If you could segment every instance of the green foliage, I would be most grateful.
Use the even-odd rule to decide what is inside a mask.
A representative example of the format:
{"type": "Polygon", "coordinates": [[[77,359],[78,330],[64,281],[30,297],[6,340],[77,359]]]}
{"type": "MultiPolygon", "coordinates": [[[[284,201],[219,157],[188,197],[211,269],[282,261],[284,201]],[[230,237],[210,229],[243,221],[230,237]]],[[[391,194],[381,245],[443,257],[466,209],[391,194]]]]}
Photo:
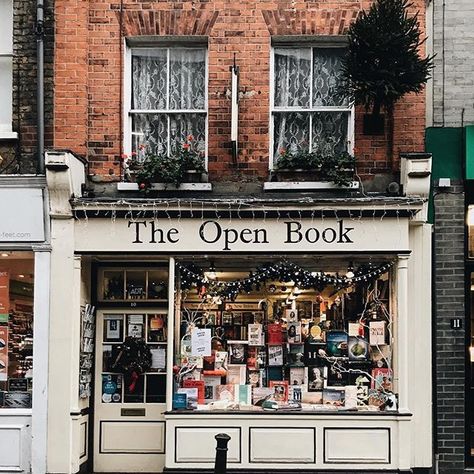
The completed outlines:
{"type": "Polygon", "coordinates": [[[199,172],[205,172],[205,166],[203,153],[194,150],[190,142],[193,138],[188,136],[188,141],[180,146],[176,146],[169,156],[165,153],[155,155],[147,153],[142,167],[136,174],[136,180],[139,184],[140,190],[147,190],[153,182],[167,183],[174,184],[177,188],[183,182],[186,172],[191,170],[199,172]]]}
{"type": "Polygon", "coordinates": [[[374,114],[378,114],[382,106],[387,110],[391,110],[396,102],[407,93],[419,93],[429,78],[433,63],[433,57],[420,58],[419,49],[424,42],[421,38],[417,15],[409,16],[408,11],[413,5],[409,0],[376,0],[367,13],[363,11],[355,22],[350,26],[348,34],[349,38],[348,52],[342,66],[342,80],[340,93],[357,105],[364,105],[368,110],[371,106],[374,114]]]}
{"type": "Polygon", "coordinates": [[[311,152],[304,150],[293,152],[286,150],[280,150],[279,156],[276,162],[276,168],[280,170],[286,169],[291,170],[299,170],[318,171],[321,180],[326,181],[330,181],[339,186],[347,186],[352,181],[353,171],[355,167],[355,158],[347,152],[338,152],[334,153],[326,151],[321,151],[311,152]]]}

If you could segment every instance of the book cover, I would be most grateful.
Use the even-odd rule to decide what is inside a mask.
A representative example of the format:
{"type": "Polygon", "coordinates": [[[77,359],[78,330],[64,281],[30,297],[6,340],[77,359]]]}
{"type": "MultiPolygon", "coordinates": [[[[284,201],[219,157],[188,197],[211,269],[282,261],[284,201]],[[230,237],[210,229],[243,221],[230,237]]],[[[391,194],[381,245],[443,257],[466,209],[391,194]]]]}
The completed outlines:
{"type": "Polygon", "coordinates": [[[242,312],[234,312],[232,313],[233,317],[233,324],[235,325],[239,325],[239,326],[243,324],[243,316],[242,312]]]}
{"type": "Polygon", "coordinates": [[[237,365],[229,364],[228,367],[226,381],[227,384],[234,384],[238,385],[241,384],[246,384],[246,375],[247,369],[245,365],[237,365]]]}
{"type": "Polygon", "coordinates": [[[323,402],[323,394],[322,390],[318,390],[320,391],[304,392],[303,390],[302,396],[302,400],[301,398],[302,403],[315,404],[322,404],[323,402]]]}
{"type": "Polygon", "coordinates": [[[301,322],[298,321],[288,322],[287,331],[288,343],[293,344],[300,344],[302,341],[302,329],[301,322]]]}
{"type": "Polygon", "coordinates": [[[315,366],[323,366],[323,360],[320,356],[320,351],[323,351],[324,355],[326,352],[326,345],[321,342],[316,342],[313,340],[307,340],[304,345],[304,357],[305,365],[310,366],[308,367],[315,366]]]}
{"type": "Polygon", "coordinates": [[[197,390],[197,401],[199,404],[203,404],[205,400],[204,390],[205,382],[201,380],[194,380],[188,379],[183,381],[183,388],[196,388],[197,390]]]}
{"type": "Polygon", "coordinates": [[[214,370],[215,368],[215,351],[213,351],[211,355],[212,356],[207,356],[203,357],[203,369],[206,370],[214,370]]]}
{"type": "Polygon", "coordinates": [[[179,394],[185,394],[187,398],[187,409],[195,409],[197,408],[198,398],[198,388],[193,387],[195,388],[179,388],[177,392],[179,394]]]}
{"type": "Polygon", "coordinates": [[[319,324],[315,322],[311,322],[309,325],[309,329],[308,336],[309,339],[315,341],[322,341],[322,330],[319,324]]]}
{"type": "Polygon", "coordinates": [[[282,402],[286,403],[288,400],[288,385],[289,387],[288,381],[284,380],[285,381],[270,381],[269,385],[274,391],[273,399],[278,402],[282,402]]]}
{"type": "Polygon", "coordinates": [[[247,341],[228,341],[229,355],[229,364],[246,364],[247,352],[247,341]]]}
{"type": "Polygon", "coordinates": [[[327,377],[327,367],[308,367],[308,391],[312,392],[313,391],[318,391],[322,390],[325,384],[325,381],[327,377]]]}
{"type": "Polygon", "coordinates": [[[262,387],[263,385],[263,375],[264,369],[258,369],[256,370],[248,370],[248,376],[247,383],[253,387],[262,387]]]}
{"type": "Polygon", "coordinates": [[[284,363],[283,350],[283,346],[279,345],[271,345],[269,346],[268,347],[268,365],[271,366],[282,366],[284,363]]]}
{"type": "Polygon", "coordinates": [[[214,365],[215,370],[223,369],[227,369],[228,359],[228,353],[223,351],[216,351],[215,354],[215,358],[214,365]]]}
{"type": "Polygon", "coordinates": [[[307,382],[306,377],[307,372],[307,368],[303,367],[290,367],[289,370],[289,379],[290,385],[306,386],[307,382]]]}
{"type": "Polygon", "coordinates": [[[283,344],[283,336],[282,329],[280,324],[268,324],[267,327],[267,331],[268,337],[267,341],[268,345],[279,345],[283,344]]]}
{"type": "Polygon", "coordinates": [[[375,389],[369,389],[368,391],[368,395],[367,404],[370,406],[380,408],[385,405],[386,399],[383,393],[375,389]]]}
{"type": "Polygon", "coordinates": [[[323,389],[323,394],[322,392],[323,400],[323,404],[326,405],[330,405],[338,407],[340,407],[344,405],[344,394],[345,394],[344,390],[332,389],[323,389]]]}
{"type": "Polygon", "coordinates": [[[248,342],[249,346],[263,346],[264,344],[263,326],[260,324],[249,324],[248,327],[248,342]]]}
{"type": "Polygon", "coordinates": [[[349,322],[348,325],[348,336],[358,337],[362,337],[363,338],[365,334],[365,330],[364,325],[358,322],[354,323],[355,322],[349,322]]]}
{"type": "Polygon", "coordinates": [[[218,376],[203,376],[204,386],[204,393],[205,403],[208,403],[216,399],[216,389],[217,385],[221,385],[222,377],[218,376]]]}
{"type": "Polygon", "coordinates": [[[252,388],[252,404],[255,405],[260,405],[266,400],[272,397],[274,392],[273,388],[265,387],[256,387],[252,388]]]}
{"type": "Polygon", "coordinates": [[[385,329],[386,325],[385,326],[385,321],[369,321],[369,344],[375,346],[385,345],[386,341],[385,329]]]}
{"type": "Polygon", "coordinates": [[[343,331],[329,331],[326,335],[326,351],[328,356],[337,357],[343,357],[347,356],[348,338],[347,333],[343,331]]]}
{"type": "Polygon", "coordinates": [[[230,326],[233,324],[233,320],[232,313],[227,311],[224,311],[222,314],[221,321],[222,319],[222,326],[230,326]]]}
{"type": "Polygon", "coordinates": [[[304,391],[302,387],[297,385],[290,385],[288,390],[288,394],[289,400],[298,402],[302,402],[302,398],[303,394],[304,391]]]}
{"type": "Polygon", "coordinates": [[[174,393],[173,396],[173,408],[174,410],[178,410],[187,409],[187,395],[184,393],[174,393]]]}
{"type": "Polygon", "coordinates": [[[304,345],[302,344],[291,344],[289,349],[288,356],[288,365],[298,367],[304,367],[304,345]]]}
{"type": "Polygon", "coordinates": [[[358,401],[357,392],[358,394],[357,386],[352,385],[348,385],[346,386],[345,387],[345,393],[344,395],[345,399],[344,404],[345,408],[350,409],[357,409],[358,405],[358,401]]]}
{"type": "Polygon", "coordinates": [[[358,336],[348,336],[348,352],[349,360],[352,361],[367,360],[369,356],[369,345],[367,340],[362,338],[358,336]]]}
{"type": "Polygon", "coordinates": [[[267,373],[267,380],[263,380],[263,385],[266,385],[268,381],[275,380],[284,380],[283,367],[279,366],[269,366],[266,371],[267,373]]]}
{"type": "Polygon", "coordinates": [[[285,312],[285,318],[287,322],[294,322],[298,320],[297,311],[298,310],[292,309],[286,309],[285,312]]]}
{"type": "Polygon", "coordinates": [[[347,385],[349,382],[349,375],[347,371],[343,370],[342,371],[330,365],[327,369],[327,381],[326,386],[331,387],[341,387],[347,385]]]}
{"type": "Polygon", "coordinates": [[[220,385],[216,386],[216,400],[225,401],[234,401],[235,399],[235,385],[231,384],[227,384],[225,385],[220,385]]]}
{"type": "Polygon", "coordinates": [[[238,399],[237,401],[241,404],[247,405],[251,405],[252,404],[251,395],[251,386],[249,385],[241,384],[239,385],[238,386],[238,399]]]}
{"type": "Polygon", "coordinates": [[[393,387],[392,380],[392,370],[388,368],[376,368],[372,370],[372,379],[371,388],[382,391],[392,391],[393,387]]]}

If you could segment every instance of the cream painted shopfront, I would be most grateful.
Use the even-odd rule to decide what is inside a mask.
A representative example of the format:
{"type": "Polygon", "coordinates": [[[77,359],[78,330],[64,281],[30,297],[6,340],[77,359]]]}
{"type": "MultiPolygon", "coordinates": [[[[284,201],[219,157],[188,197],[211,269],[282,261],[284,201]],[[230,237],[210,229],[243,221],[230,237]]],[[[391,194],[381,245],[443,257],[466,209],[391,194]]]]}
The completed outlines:
{"type": "Polygon", "coordinates": [[[431,466],[431,386],[430,267],[431,229],[422,219],[424,202],[413,198],[381,198],[294,201],[246,200],[213,201],[199,198],[115,200],[77,198],[63,201],[59,192],[52,201],[52,297],[51,301],[48,444],[48,472],[77,472],[83,465],[96,472],[191,472],[213,468],[216,433],[229,434],[228,467],[245,471],[291,469],[307,470],[402,471],[431,466]]]}

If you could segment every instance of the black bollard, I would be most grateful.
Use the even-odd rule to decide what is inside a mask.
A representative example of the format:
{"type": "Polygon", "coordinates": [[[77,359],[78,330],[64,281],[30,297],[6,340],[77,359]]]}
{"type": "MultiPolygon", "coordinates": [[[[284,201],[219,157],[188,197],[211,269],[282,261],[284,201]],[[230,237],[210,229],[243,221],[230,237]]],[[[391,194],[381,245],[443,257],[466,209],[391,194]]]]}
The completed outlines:
{"type": "Polygon", "coordinates": [[[228,443],[231,439],[229,435],[222,433],[220,433],[215,436],[216,442],[217,440],[215,463],[214,474],[226,474],[227,470],[227,459],[228,443]]]}

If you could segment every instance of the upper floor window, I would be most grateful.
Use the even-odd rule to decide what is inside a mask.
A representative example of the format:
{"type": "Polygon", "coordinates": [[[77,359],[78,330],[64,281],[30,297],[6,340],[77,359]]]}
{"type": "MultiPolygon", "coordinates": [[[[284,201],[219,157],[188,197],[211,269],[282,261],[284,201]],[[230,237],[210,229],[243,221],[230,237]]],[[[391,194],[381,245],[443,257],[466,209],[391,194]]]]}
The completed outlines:
{"type": "Polygon", "coordinates": [[[0,36],[0,102],[2,105],[0,108],[0,138],[5,137],[12,138],[12,115],[13,61],[13,6],[11,0],[0,0],[0,30],[2,33],[0,36]]]}
{"type": "Polygon", "coordinates": [[[321,151],[329,152],[352,151],[353,115],[352,106],[337,93],[339,76],[344,49],[335,47],[276,47],[273,52],[273,82],[272,109],[273,143],[272,150],[274,162],[283,151],[297,152],[304,151],[314,152],[321,151]]]}
{"type": "Polygon", "coordinates": [[[130,53],[130,73],[131,77],[129,109],[129,138],[128,149],[140,156],[144,156],[145,151],[154,154],[166,153],[171,154],[191,137],[196,151],[206,152],[207,104],[207,52],[205,48],[191,47],[157,47],[155,48],[131,48],[130,53]]]}

